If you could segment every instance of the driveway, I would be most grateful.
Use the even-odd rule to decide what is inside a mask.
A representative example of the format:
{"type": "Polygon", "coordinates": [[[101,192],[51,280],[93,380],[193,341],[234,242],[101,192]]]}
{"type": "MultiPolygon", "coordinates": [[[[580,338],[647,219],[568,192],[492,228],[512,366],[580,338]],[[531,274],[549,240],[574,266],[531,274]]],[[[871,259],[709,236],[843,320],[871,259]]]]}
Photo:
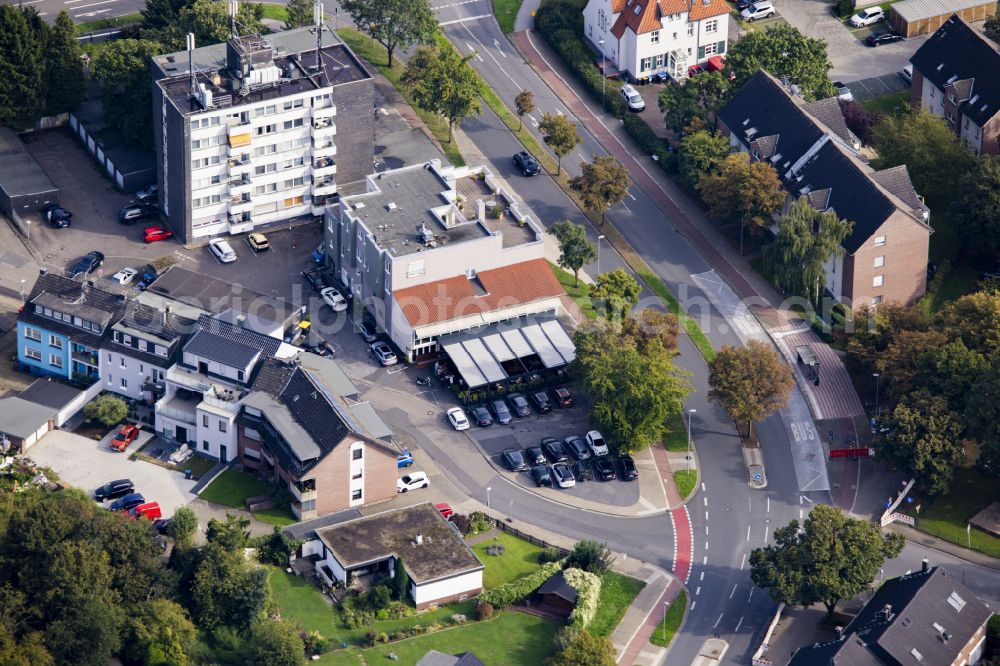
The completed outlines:
{"type": "MultiPolygon", "coordinates": [[[[50,433],[29,449],[28,456],[38,464],[53,469],[62,480],[85,491],[90,495],[100,486],[109,481],[121,478],[132,479],[137,491],[143,494],[147,500],[159,502],[164,517],[170,517],[176,509],[187,504],[196,497],[190,492],[196,481],[185,480],[183,474],[142,461],[129,459],[128,453],[117,453],[108,448],[113,432],[99,442],[65,431],[57,430],[50,433]]],[[[129,450],[133,451],[153,434],[144,431],[137,442],[130,445],[129,450]]]]}

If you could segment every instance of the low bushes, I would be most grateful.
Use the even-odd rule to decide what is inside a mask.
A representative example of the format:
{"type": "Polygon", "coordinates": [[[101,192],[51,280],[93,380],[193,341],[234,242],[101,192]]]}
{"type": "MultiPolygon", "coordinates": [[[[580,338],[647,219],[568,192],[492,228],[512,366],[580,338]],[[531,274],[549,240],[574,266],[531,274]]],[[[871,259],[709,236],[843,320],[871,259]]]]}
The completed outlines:
{"type": "Polygon", "coordinates": [[[493,608],[507,606],[524,598],[536,590],[550,577],[562,569],[562,562],[550,562],[543,565],[536,571],[528,575],[487,591],[479,595],[479,603],[489,603],[493,608]]]}
{"type": "Polygon", "coordinates": [[[563,571],[563,576],[567,583],[576,590],[577,594],[576,606],[569,617],[570,626],[580,629],[585,629],[592,623],[597,612],[597,607],[601,589],[601,580],[597,575],[575,568],[569,568],[563,571]]]}

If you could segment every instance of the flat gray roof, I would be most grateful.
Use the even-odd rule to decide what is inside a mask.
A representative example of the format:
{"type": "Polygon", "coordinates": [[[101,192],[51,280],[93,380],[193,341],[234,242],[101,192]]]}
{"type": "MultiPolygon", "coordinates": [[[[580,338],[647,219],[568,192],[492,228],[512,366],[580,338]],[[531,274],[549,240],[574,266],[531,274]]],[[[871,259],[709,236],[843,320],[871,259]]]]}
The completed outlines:
{"type": "Polygon", "coordinates": [[[28,195],[44,194],[51,193],[58,194],[58,189],[54,186],[40,166],[30,154],[25,149],[21,140],[12,129],[0,126],[0,188],[11,198],[28,195]]]}
{"type": "Polygon", "coordinates": [[[298,458],[303,462],[320,457],[322,451],[309,433],[299,425],[285,406],[271,395],[261,391],[253,391],[244,399],[244,404],[265,413],[268,421],[281,435],[293,450],[298,458]]]}
{"type": "Polygon", "coordinates": [[[393,432],[377,412],[370,402],[350,404],[348,409],[358,424],[368,436],[372,438],[387,441],[393,437],[393,432]]]}
{"type": "Polygon", "coordinates": [[[21,439],[25,439],[43,427],[47,421],[55,416],[56,412],[54,408],[15,396],[7,398],[0,399],[0,432],[21,439]]]}
{"type": "Polygon", "coordinates": [[[56,409],[61,409],[79,397],[83,392],[82,390],[72,387],[49,378],[41,378],[33,382],[30,386],[19,393],[17,397],[41,405],[56,409]]]}
{"type": "Polygon", "coordinates": [[[356,398],[359,394],[359,389],[347,375],[336,361],[311,353],[306,352],[298,354],[297,359],[300,363],[302,368],[309,372],[311,376],[321,382],[334,395],[341,398],[356,398]]]}

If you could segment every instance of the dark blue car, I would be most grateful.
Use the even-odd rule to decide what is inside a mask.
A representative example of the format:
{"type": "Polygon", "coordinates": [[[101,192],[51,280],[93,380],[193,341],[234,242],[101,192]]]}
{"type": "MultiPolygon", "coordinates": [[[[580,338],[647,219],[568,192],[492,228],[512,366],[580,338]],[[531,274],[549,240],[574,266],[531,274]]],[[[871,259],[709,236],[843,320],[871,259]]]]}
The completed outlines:
{"type": "Polygon", "coordinates": [[[146,502],[142,494],[136,492],[122,497],[111,504],[109,508],[113,511],[126,511],[146,502]]]}

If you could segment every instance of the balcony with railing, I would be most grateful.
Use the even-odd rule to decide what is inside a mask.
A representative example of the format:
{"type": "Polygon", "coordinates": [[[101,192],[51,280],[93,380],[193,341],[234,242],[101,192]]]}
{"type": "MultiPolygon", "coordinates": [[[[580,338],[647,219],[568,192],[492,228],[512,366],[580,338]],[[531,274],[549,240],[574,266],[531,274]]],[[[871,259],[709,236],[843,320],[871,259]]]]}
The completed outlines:
{"type": "Polygon", "coordinates": [[[239,214],[233,214],[229,216],[229,232],[233,234],[244,233],[242,232],[252,230],[256,222],[250,212],[243,212],[239,214]]]}
{"type": "Polygon", "coordinates": [[[200,401],[176,395],[170,398],[161,399],[156,405],[156,413],[161,416],[177,421],[193,425],[197,424],[197,416],[196,412],[197,406],[200,401]]]}
{"type": "Polygon", "coordinates": [[[310,480],[299,481],[289,480],[288,486],[291,494],[296,502],[300,503],[316,499],[316,493],[315,480],[309,479],[310,480]]]}
{"type": "Polygon", "coordinates": [[[249,173],[245,173],[237,178],[231,178],[228,185],[229,194],[233,196],[241,196],[244,194],[250,194],[253,186],[251,182],[249,173]]]}
{"type": "Polygon", "coordinates": [[[332,137],[314,137],[313,144],[312,154],[314,158],[325,157],[332,157],[336,155],[337,151],[336,144],[332,137]]]}
{"type": "Polygon", "coordinates": [[[229,212],[231,216],[235,215],[242,216],[243,214],[252,212],[254,205],[249,194],[245,193],[244,195],[231,197],[229,201],[229,212]]]}
{"type": "Polygon", "coordinates": [[[337,186],[335,180],[332,176],[316,177],[313,183],[313,196],[320,195],[334,194],[337,190],[337,186]]]}
{"type": "Polygon", "coordinates": [[[315,180],[325,176],[333,176],[336,172],[336,160],[332,157],[320,157],[313,160],[313,176],[315,180]]]}
{"type": "Polygon", "coordinates": [[[72,355],[73,361],[95,369],[99,368],[99,362],[98,355],[95,351],[73,350],[72,355]]]}
{"type": "Polygon", "coordinates": [[[328,138],[334,136],[336,133],[336,124],[332,118],[318,118],[313,121],[313,129],[312,134],[314,138],[328,138]]]}

